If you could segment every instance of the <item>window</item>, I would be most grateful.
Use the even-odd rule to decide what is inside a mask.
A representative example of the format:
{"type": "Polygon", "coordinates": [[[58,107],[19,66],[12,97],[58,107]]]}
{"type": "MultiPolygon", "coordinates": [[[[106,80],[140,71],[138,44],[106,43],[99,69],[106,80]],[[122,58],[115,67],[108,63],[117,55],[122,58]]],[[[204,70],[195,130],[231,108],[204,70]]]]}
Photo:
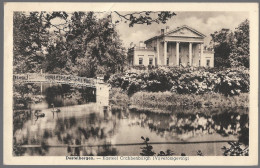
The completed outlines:
{"type": "Polygon", "coordinates": [[[153,65],[153,58],[149,58],[149,65],[153,65]]]}
{"type": "Polygon", "coordinates": [[[143,58],[139,58],[139,65],[143,65],[143,58]]]}
{"type": "Polygon", "coordinates": [[[207,60],[206,65],[206,66],[210,66],[210,60],[207,60]]]}
{"type": "Polygon", "coordinates": [[[167,65],[169,65],[169,58],[167,58],[167,65]]]}

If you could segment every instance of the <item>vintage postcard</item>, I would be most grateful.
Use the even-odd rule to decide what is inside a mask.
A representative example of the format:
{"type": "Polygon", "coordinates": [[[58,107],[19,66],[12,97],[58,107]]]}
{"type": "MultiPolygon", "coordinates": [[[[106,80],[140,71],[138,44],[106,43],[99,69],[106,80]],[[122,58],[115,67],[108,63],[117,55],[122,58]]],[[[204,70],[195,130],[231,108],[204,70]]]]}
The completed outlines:
{"type": "Polygon", "coordinates": [[[18,3],[6,2],[4,6],[4,164],[11,165],[237,165],[258,165],[258,159],[258,40],[259,26],[258,19],[259,11],[257,3],[49,3],[18,3]]]}

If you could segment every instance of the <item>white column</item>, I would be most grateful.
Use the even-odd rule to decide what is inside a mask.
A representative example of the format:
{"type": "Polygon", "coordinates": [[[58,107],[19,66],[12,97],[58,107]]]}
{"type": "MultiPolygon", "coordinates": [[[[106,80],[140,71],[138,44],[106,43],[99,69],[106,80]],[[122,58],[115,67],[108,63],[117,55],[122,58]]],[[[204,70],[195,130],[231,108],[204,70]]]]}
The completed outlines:
{"type": "Polygon", "coordinates": [[[201,51],[200,58],[200,66],[205,66],[204,63],[204,58],[203,54],[204,46],[202,42],[200,45],[200,53],[201,51]]]}
{"type": "Polygon", "coordinates": [[[167,65],[167,41],[164,41],[164,65],[167,65]]]}
{"type": "Polygon", "coordinates": [[[160,44],[160,42],[157,38],[157,65],[161,65],[160,60],[160,54],[159,50],[160,44]]]}
{"type": "Polygon", "coordinates": [[[179,66],[179,43],[181,42],[176,42],[176,65],[179,66]]]}
{"type": "Polygon", "coordinates": [[[192,66],[192,43],[189,43],[189,65],[192,66]]]}

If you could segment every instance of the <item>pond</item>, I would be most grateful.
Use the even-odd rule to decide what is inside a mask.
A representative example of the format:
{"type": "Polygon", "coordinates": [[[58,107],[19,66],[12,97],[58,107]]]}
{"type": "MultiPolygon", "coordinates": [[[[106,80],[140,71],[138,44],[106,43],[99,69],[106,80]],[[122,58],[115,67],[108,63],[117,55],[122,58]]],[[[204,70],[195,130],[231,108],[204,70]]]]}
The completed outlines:
{"type": "Polygon", "coordinates": [[[192,109],[178,108],[171,114],[162,114],[128,108],[128,106],[115,106],[110,104],[107,106],[102,106],[95,102],[89,102],[79,105],[63,104],[58,108],[61,112],[55,112],[48,101],[44,101],[35,105],[31,106],[32,110],[18,117],[14,117],[14,127],[13,138],[14,150],[13,154],[17,156],[33,156],[37,155],[46,156],[60,156],[79,155],[84,156],[97,155],[101,156],[110,155],[133,156],[139,156],[142,151],[141,147],[145,146],[142,137],[148,137],[155,153],[170,150],[179,156],[184,153],[189,156],[195,156],[199,150],[206,156],[218,156],[223,155],[222,146],[229,146],[227,141],[235,141],[239,140],[246,145],[248,144],[248,130],[249,126],[248,119],[248,109],[244,108],[222,109],[211,109],[213,108],[196,109],[196,112],[191,113],[192,109]],[[38,108],[44,116],[34,114],[38,108]]]}

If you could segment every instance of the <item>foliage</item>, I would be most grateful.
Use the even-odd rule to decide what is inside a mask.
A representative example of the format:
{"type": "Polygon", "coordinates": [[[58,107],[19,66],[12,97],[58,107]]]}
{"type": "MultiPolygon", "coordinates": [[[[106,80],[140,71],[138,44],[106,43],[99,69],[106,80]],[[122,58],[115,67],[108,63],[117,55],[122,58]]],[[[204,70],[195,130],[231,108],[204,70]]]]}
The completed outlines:
{"type": "Polygon", "coordinates": [[[145,91],[158,92],[171,91],[175,93],[182,94],[188,94],[195,93],[193,94],[216,93],[220,93],[226,95],[238,95],[241,93],[245,93],[249,92],[249,73],[248,69],[242,68],[237,69],[232,68],[219,70],[214,68],[207,69],[203,68],[190,68],[168,67],[159,67],[161,68],[154,69],[147,71],[134,71],[136,72],[126,71],[126,72],[113,75],[109,80],[109,83],[114,87],[121,87],[122,89],[127,91],[128,95],[131,95],[139,91],[145,91]]]}
{"type": "MultiPolygon", "coordinates": [[[[116,11],[113,12],[119,16],[121,21],[124,21],[129,24],[129,27],[133,27],[136,24],[143,24],[150,25],[153,23],[161,23],[165,24],[167,21],[169,19],[176,15],[176,13],[175,12],[167,11],[146,11],[136,12],[132,12],[125,14],[120,13],[116,11]]],[[[119,23],[120,21],[118,20],[116,20],[115,23],[119,23]]]]}
{"type": "Polygon", "coordinates": [[[112,105],[121,106],[127,106],[129,102],[129,98],[125,91],[124,91],[120,88],[111,88],[109,94],[109,98],[110,102],[112,105]]]}
{"type": "Polygon", "coordinates": [[[233,33],[230,29],[222,29],[211,34],[212,39],[211,42],[213,45],[215,53],[214,58],[215,56],[214,63],[215,67],[230,67],[230,66],[234,67],[243,66],[247,68],[249,68],[249,55],[250,57],[249,51],[250,53],[249,46],[249,20],[246,19],[246,20],[241,23],[236,29],[233,33]]]}
{"type": "Polygon", "coordinates": [[[15,83],[13,87],[13,107],[16,110],[26,109],[30,108],[28,107],[30,103],[38,103],[42,101],[44,99],[43,96],[39,95],[40,91],[40,86],[36,84],[27,84],[15,83]]]}
{"type": "Polygon", "coordinates": [[[219,31],[215,31],[214,34],[211,34],[212,41],[211,41],[213,44],[215,54],[214,55],[214,65],[215,67],[219,67],[223,66],[226,67],[230,67],[229,56],[231,52],[232,44],[232,39],[233,33],[228,29],[222,29],[219,31]]]}
{"type": "Polygon", "coordinates": [[[242,143],[241,145],[239,142],[229,142],[227,143],[231,146],[228,148],[224,146],[223,146],[222,150],[223,148],[224,152],[223,154],[226,156],[249,156],[249,148],[247,147],[246,146],[243,150],[241,147],[242,143]]]}
{"type": "MultiPolygon", "coordinates": [[[[157,154],[153,151],[153,146],[148,143],[149,142],[149,138],[148,137],[146,138],[145,139],[142,135],[141,139],[143,139],[145,144],[145,147],[141,147],[142,151],[143,152],[139,154],[141,155],[144,156],[153,156],[157,154]]],[[[168,149],[166,152],[162,151],[161,151],[156,155],[159,156],[172,156],[176,153],[172,153],[174,152],[168,149]]]]}
{"type": "Polygon", "coordinates": [[[249,68],[249,59],[250,55],[249,44],[249,20],[246,19],[246,20],[239,25],[234,33],[234,38],[233,42],[232,51],[229,59],[232,64],[232,66],[244,66],[248,68],[249,68]]]}
{"type": "Polygon", "coordinates": [[[44,49],[47,45],[48,39],[48,34],[47,29],[49,28],[49,24],[45,24],[46,20],[43,17],[44,12],[32,12],[27,15],[23,13],[19,12],[14,12],[14,17],[13,24],[14,22],[13,31],[14,40],[13,41],[14,45],[13,49],[14,53],[14,72],[18,72],[22,73],[27,72],[34,72],[39,71],[44,60],[44,49]]]}
{"type": "Polygon", "coordinates": [[[148,145],[149,139],[150,138],[144,138],[142,135],[141,139],[143,139],[146,146],[145,147],[141,147],[142,151],[142,153],[140,153],[140,155],[145,156],[154,156],[156,153],[152,150],[153,148],[149,143],[148,145]]]}
{"type": "Polygon", "coordinates": [[[45,98],[50,108],[51,106],[52,108],[51,104],[53,103],[55,107],[67,106],[74,105],[83,104],[87,102],[94,102],[95,100],[95,96],[93,93],[94,89],[92,88],[72,88],[71,86],[67,85],[55,85],[57,86],[48,87],[45,92],[46,96],[46,98],[45,98]]]}
{"type": "MultiPolygon", "coordinates": [[[[141,139],[143,139],[145,144],[145,147],[141,147],[142,151],[142,153],[140,153],[140,155],[145,156],[155,156],[156,154],[153,150],[153,146],[148,143],[149,142],[149,138],[147,137],[148,138],[144,138],[142,135],[141,139]]],[[[171,156],[175,155],[175,153],[169,149],[166,151],[167,152],[161,151],[156,155],[159,156],[171,156]]],[[[198,150],[197,152],[197,156],[203,156],[203,152],[202,154],[201,150],[198,150]]],[[[181,156],[186,156],[186,154],[185,153],[181,153],[181,156]]]]}
{"type": "Polygon", "coordinates": [[[78,76],[93,77],[101,74],[107,76],[116,72],[122,71],[126,61],[126,53],[116,29],[116,24],[123,20],[128,23],[130,27],[139,24],[164,23],[176,14],[174,12],[164,11],[153,12],[149,11],[123,13],[115,11],[108,13],[103,12],[105,17],[99,19],[96,12],[75,12],[71,13],[63,12],[43,12],[14,12],[14,30],[14,73],[38,72],[41,68],[44,72],[53,73],[58,73],[78,75],[78,76]],[[111,20],[117,16],[115,23],[111,20]]]}
{"type": "Polygon", "coordinates": [[[38,72],[41,69],[46,72],[51,73],[55,73],[72,74],[81,76],[92,77],[100,73],[104,75],[121,71],[125,61],[125,50],[114,26],[111,27],[109,17],[98,19],[94,14],[94,12],[75,12],[71,14],[64,12],[32,12],[28,13],[20,12],[14,12],[14,73],[38,72]]]}
{"type": "Polygon", "coordinates": [[[110,27],[110,19],[109,17],[97,20],[93,12],[86,13],[77,13],[75,12],[72,17],[71,31],[70,29],[67,40],[68,45],[70,46],[68,51],[72,61],[78,68],[81,67],[79,71],[79,75],[84,76],[92,77],[96,75],[96,73],[106,74],[109,73],[114,73],[121,69],[124,64],[125,60],[125,50],[122,46],[122,43],[116,31],[115,27],[110,27]]]}
{"type": "Polygon", "coordinates": [[[249,99],[248,93],[244,93],[239,95],[240,96],[233,96],[227,97],[221,94],[217,93],[206,93],[202,95],[188,94],[176,94],[168,91],[166,92],[138,92],[132,95],[129,102],[130,102],[131,106],[132,107],[144,109],[148,109],[155,112],[160,112],[156,110],[160,110],[159,109],[163,112],[160,113],[167,113],[172,112],[173,109],[179,109],[176,107],[185,107],[186,111],[190,111],[186,108],[189,108],[195,112],[195,108],[241,108],[239,107],[244,108],[248,107],[249,99]]]}

